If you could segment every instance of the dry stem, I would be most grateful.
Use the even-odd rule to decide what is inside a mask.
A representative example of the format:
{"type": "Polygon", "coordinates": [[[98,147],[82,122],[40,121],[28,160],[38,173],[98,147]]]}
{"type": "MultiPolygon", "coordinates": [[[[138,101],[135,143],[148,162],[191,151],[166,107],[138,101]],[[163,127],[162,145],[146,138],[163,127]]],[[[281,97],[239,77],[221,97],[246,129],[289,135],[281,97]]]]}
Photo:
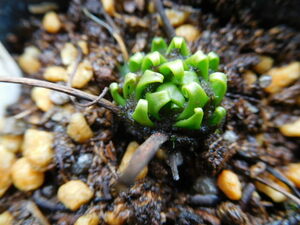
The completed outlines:
{"type": "MultiPolygon", "coordinates": [[[[29,78],[13,77],[0,77],[0,82],[13,83],[15,83],[27,85],[41,87],[46,88],[65,93],[66,94],[76,97],[91,101],[97,100],[98,96],[93,95],[73,88],[57,84],[45,81],[34,79],[29,78]]],[[[109,101],[105,99],[99,99],[98,104],[105,108],[109,109],[110,110],[114,113],[118,115],[120,115],[120,111],[119,107],[118,107],[109,101]]]]}
{"type": "Polygon", "coordinates": [[[123,189],[124,188],[128,187],[133,184],[134,184],[135,180],[135,179],[140,172],[149,162],[151,160],[162,144],[166,142],[169,138],[166,134],[160,133],[158,132],[153,134],[141,145],[138,148],[129,162],[127,167],[117,180],[117,188],[123,189]]]}

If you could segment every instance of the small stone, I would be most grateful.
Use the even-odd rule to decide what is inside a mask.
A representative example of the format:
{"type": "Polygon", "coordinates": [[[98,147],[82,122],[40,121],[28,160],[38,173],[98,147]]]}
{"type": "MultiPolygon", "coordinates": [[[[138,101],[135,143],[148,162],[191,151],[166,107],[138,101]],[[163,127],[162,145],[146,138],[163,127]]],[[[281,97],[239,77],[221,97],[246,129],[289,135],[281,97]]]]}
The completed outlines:
{"type": "Polygon", "coordinates": [[[114,0],[101,0],[103,5],[104,10],[109,14],[109,15],[114,16],[116,12],[115,8],[115,4],[116,4],[114,0]]]}
{"type": "Polygon", "coordinates": [[[81,40],[79,41],[78,41],[77,45],[78,43],[78,45],[81,49],[83,53],[83,54],[87,55],[89,53],[88,44],[86,41],[81,40]]]}
{"type": "Polygon", "coordinates": [[[93,133],[84,117],[81,113],[74,113],[71,117],[70,122],[67,128],[67,134],[75,141],[79,143],[83,143],[89,140],[93,135],[93,133]]]}
{"type": "Polygon", "coordinates": [[[29,161],[24,157],[19,159],[13,164],[11,171],[13,183],[15,187],[22,191],[30,191],[34,190],[38,188],[43,184],[44,180],[44,173],[33,169],[29,161]]]}
{"type": "Polygon", "coordinates": [[[280,131],[284,136],[293,137],[300,137],[300,118],[296,120],[296,121],[282,125],[283,126],[279,127],[280,131]]]}
{"type": "Polygon", "coordinates": [[[238,136],[234,131],[228,130],[223,134],[224,141],[225,140],[226,140],[232,143],[238,140],[239,137],[238,136]]]}
{"type": "Polygon", "coordinates": [[[83,205],[90,201],[93,196],[93,192],[92,191],[85,183],[80,180],[73,180],[66,183],[59,187],[58,194],[58,199],[68,208],[74,211],[78,209],[83,205]]]}
{"type": "Polygon", "coordinates": [[[92,164],[93,156],[92,154],[82,154],[84,155],[80,155],[76,163],[73,165],[72,170],[75,174],[81,174],[87,172],[91,165],[92,164]]]}
{"type": "Polygon", "coordinates": [[[265,75],[261,75],[259,79],[259,84],[261,88],[265,88],[269,86],[272,82],[272,77],[269,75],[263,74],[265,75]]]}
{"type": "MultiPolygon", "coordinates": [[[[124,155],[123,156],[120,165],[118,169],[118,173],[120,174],[127,168],[128,164],[136,150],[138,149],[139,145],[137,142],[130,142],[129,145],[128,145],[124,155]]],[[[144,167],[138,175],[137,174],[136,180],[141,179],[142,179],[146,176],[148,171],[148,166],[144,167]]]]}
{"type": "Polygon", "coordinates": [[[270,85],[264,89],[266,92],[271,93],[275,93],[279,92],[284,88],[288,86],[300,78],[300,62],[294,62],[285,66],[274,68],[265,73],[272,77],[272,81],[270,85]]]}
{"type": "Polygon", "coordinates": [[[41,64],[38,58],[33,57],[29,55],[24,54],[20,56],[18,60],[19,65],[24,72],[30,75],[37,73],[40,69],[41,68],[41,64]]]}
{"type": "Polygon", "coordinates": [[[43,27],[47,32],[52,33],[57,33],[61,29],[62,25],[60,20],[56,12],[50,11],[51,12],[47,12],[44,17],[42,22],[43,26],[43,27]]]}
{"type": "Polygon", "coordinates": [[[67,82],[68,80],[68,74],[65,68],[60,66],[50,66],[48,67],[47,67],[43,74],[44,79],[45,79],[52,82],[57,82],[62,81],[67,82]]]}
{"type": "MultiPolygon", "coordinates": [[[[255,185],[257,189],[261,192],[265,194],[269,197],[275,202],[282,202],[286,200],[287,199],[286,196],[270,187],[266,185],[259,182],[255,182],[255,185]]],[[[290,192],[288,187],[283,183],[273,176],[269,174],[265,174],[261,175],[261,177],[262,179],[270,181],[275,185],[276,185],[282,188],[286,191],[290,192]]]]}
{"type": "Polygon", "coordinates": [[[23,136],[21,135],[2,135],[4,136],[0,136],[0,145],[1,145],[7,149],[7,151],[14,153],[16,153],[20,151],[23,141],[23,136]]]}
{"type": "Polygon", "coordinates": [[[50,99],[50,96],[51,90],[49,89],[37,87],[34,87],[31,92],[31,97],[32,99],[35,103],[37,107],[41,110],[45,112],[49,111],[53,106],[53,104],[50,99]]]}
{"type": "Polygon", "coordinates": [[[104,221],[109,225],[123,225],[126,221],[130,214],[130,212],[126,207],[124,204],[120,203],[114,207],[113,211],[107,211],[104,216],[104,221]]]}
{"type": "Polygon", "coordinates": [[[179,36],[183,37],[189,42],[190,42],[194,41],[198,39],[200,35],[200,32],[198,28],[193,25],[189,24],[186,24],[182,25],[177,28],[176,29],[176,35],[179,36]]]}
{"type": "Polygon", "coordinates": [[[15,161],[15,155],[11,152],[8,151],[5,147],[0,145],[0,197],[2,197],[7,190],[11,185],[12,183],[11,174],[11,170],[12,166],[15,161]]]}
{"type": "Polygon", "coordinates": [[[69,65],[75,62],[76,59],[78,55],[78,51],[75,46],[71,43],[66,43],[60,53],[63,65],[69,65]]]}
{"type": "Polygon", "coordinates": [[[217,185],[216,187],[216,182],[213,178],[204,176],[200,176],[202,177],[198,177],[193,187],[196,192],[200,194],[206,195],[209,194],[217,194],[218,192],[217,185]]]}
{"type": "Polygon", "coordinates": [[[262,74],[271,69],[273,65],[274,61],[271,57],[265,56],[260,56],[259,59],[260,57],[260,62],[254,66],[254,70],[259,73],[262,74]]]}
{"type": "MultiPolygon", "coordinates": [[[[93,68],[90,62],[86,60],[85,60],[79,64],[75,74],[72,81],[72,87],[77,88],[81,88],[85,87],[92,78],[94,73],[93,70],[93,68]]],[[[69,66],[67,70],[69,74],[71,74],[74,68],[74,64],[73,64],[69,66]]]]}
{"type": "Polygon", "coordinates": [[[284,168],[284,173],[288,179],[289,179],[294,183],[297,188],[300,188],[300,163],[291,163],[287,165],[288,166],[284,168]]]}
{"type": "Polygon", "coordinates": [[[28,129],[25,134],[24,137],[23,154],[27,159],[35,170],[45,171],[52,161],[54,156],[54,152],[52,146],[54,137],[52,133],[50,132],[43,131],[34,129],[28,129]]]}
{"type": "Polygon", "coordinates": [[[63,105],[69,102],[70,100],[69,94],[68,96],[67,94],[55,91],[51,91],[50,95],[50,99],[54,104],[59,105],[63,105]]]}
{"type": "Polygon", "coordinates": [[[0,214],[0,225],[13,225],[13,219],[14,221],[13,217],[9,211],[6,211],[0,214]]]}
{"type": "Polygon", "coordinates": [[[78,218],[74,225],[98,225],[100,222],[99,218],[96,213],[89,213],[91,214],[87,214],[82,216],[78,218]]]}
{"type": "MultiPolygon", "coordinates": [[[[189,16],[189,13],[173,9],[166,9],[165,11],[166,15],[168,18],[172,26],[176,27],[181,25],[186,21],[189,16]]],[[[159,16],[159,21],[161,25],[162,23],[161,18],[159,16]]]]}
{"type": "Polygon", "coordinates": [[[229,170],[223,170],[219,176],[218,177],[217,183],[219,188],[220,188],[229,199],[234,200],[240,200],[242,196],[242,187],[238,177],[235,173],[229,170]]]}

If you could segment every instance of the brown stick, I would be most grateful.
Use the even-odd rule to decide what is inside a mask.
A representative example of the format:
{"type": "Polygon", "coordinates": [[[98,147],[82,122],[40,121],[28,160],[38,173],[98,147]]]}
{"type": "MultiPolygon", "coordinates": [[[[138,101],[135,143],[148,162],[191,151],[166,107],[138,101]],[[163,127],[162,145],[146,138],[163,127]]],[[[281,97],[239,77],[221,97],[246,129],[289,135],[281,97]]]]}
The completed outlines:
{"type": "MultiPolygon", "coordinates": [[[[0,76],[0,82],[12,83],[16,83],[26,85],[41,87],[46,88],[65,93],[66,94],[80,98],[92,101],[96,100],[99,97],[73,88],[57,84],[45,81],[35,79],[18,77],[4,77],[0,76]]],[[[115,105],[109,101],[105,99],[101,98],[103,99],[99,99],[98,104],[110,110],[116,114],[119,115],[120,113],[120,109],[115,105]]]]}
{"type": "Polygon", "coordinates": [[[121,187],[122,189],[122,186],[128,187],[133,184],[134,184],[135,180],[135,179],[140,172],[149,162],[151,160],[162,144],[166,142],[169,138],[166,134],[160,133],[154,133],[141,145],[138,148],[134,154],[129,162],[127,167],[117,180],[117,186],[121,187]]]}
{"type": "Polygon", "coordinates": [[[300,199],[298,198],[294,195],[286,191],[280,187],[263,179],[259,177],[254,177],[256,178],[252,178],[255,180],[270,187],[275,190],[279,192],[288,198],[293,201],[298,205],[300,205],[300,199]]]}
{"type": "Polygon", "coordinates": [[[154,0],[154,4],[156,9],[160,16],[165,30],[169,40],[171,40],[175,35],[176,37],[175,31],[168,18],[166,15],[163,5],[161,1],[162,0],[154,0]]]}

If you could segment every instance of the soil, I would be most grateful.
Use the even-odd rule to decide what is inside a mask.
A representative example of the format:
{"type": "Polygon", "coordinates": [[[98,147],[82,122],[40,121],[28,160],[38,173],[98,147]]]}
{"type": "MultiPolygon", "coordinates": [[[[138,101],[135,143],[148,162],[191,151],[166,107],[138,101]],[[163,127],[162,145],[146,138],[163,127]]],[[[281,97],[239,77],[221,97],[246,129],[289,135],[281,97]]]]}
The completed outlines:
{"type": "MultiPolygon", "coordinates": [[[[244,19],[237,20],[233,17],[226,20],[222,19],[208,9],[202,9],[195,4],[188,6],[167,1],[164,6],[192,13],[185,23],[194,24],[201,32],[201,36],[194,42],[190,43],[192,53],[199,49],[205,52],[215,51],[221,58],[221,68],[228,76],[228,92],[222,104],[228,111],[227,119],[219,133],[211,135],[196,147],[190,146],[163,146],[167,154],[179,153],[182,157],[182,164],[178,167],[180,179],[174,182],[168,161],[156,157],[150,162],[148,175],[144,179],[140,180],[127,192],[117,193],[111,188],[116,179],[116,172],[128,143],[135,141],[142,143],[146,137],[125,132],[126,126],[108,110],[98,106],[83,108],[75,105],[76,109],[84,114],[94,133],[94,137],[85,144],[79,144],[72,141],[66,133],[67,120],[55,120],[51,117],[36,128],[55,132],[55,162],[46,174],[46,181],[42,187],[33,192],[23,193],[12,187],[0,200],[0,211],[9,210],[13,215],[17,224],[40,224],[38,217],[28,209],[27,201],[34,202],[51,224],[65,225],[74,224],[77,218],[86,212],[95,211],[101,219],[101,224],[105,224],[104,219],[107,212],[113,211],[115,216],[124,220],[124,224],[209,224],[213,225],[228,224],[234,225],[251,224],[283,224],[279,221],[289,221],[285,224],[300,224],[299,207],[291,201],[276,203],[263,194],[253,196],[254,182],[250,175],[263,163],[262,172],[266,170],[279,169],[291,162],[299,162],[300,139],[283,137],[277,127],[300,116],[300,110],[295,99],[300,94],[300,83],[296,83],[279,94],[270,96],[263,91],[258,78],[254,84],[249,85],[243,77],[244,73],[258,63],[260,54],[273,57],[275,66],[280,66],[300,59],[300,32],[286,25],[271,27],[262,26],[254,18],[248,19],[248,14],[244,14],[244,19]],[[75,212],[69,211],[57,200],[56,193],[59,186],[72,179],[81,179],[93,189],[95,194],[92,200],[75,212]],[[243,187],[243,198],[239,201],[230,201],[216,186],[216,178],[222,169],[231,169],[237,173],[243,187]],[[89,160],[83,164],[82,155],[89,160]]],[[[114,39],[106,30],[85,16],[81,9],[84,7],[101,19],[99,0],[72,0],[67,11],[59,13],[64,29],[57,34],[49,34],[41,28],[41,17],[30,17],[27,22],[36,29],[24,46],[34,45],[43,51],[40,59],[43,69],[31,77],[42,79],[43,70],[50,65],[62,65],[59,52],[66,42],[88,41],[90,53],[85,57],[93,64],[94,76],[87,89],[96,95],[112,82],[119,80],[119,68],[124,63],[121,51],[114,39]]],[[[120,16],[113,18],[130,53],[149,50],[151,39],[156,36],[165,37],[164,29],[158,24],[155,13],[148,13],[146,1],[129,0],[115,6],[120,16]]],[[[18,103],[8,108],[6,116],[11,116],[32,108],[34,104],[30,97],[31,87],[23,86],[23,94],[18,103]]],[[[33,127],[32,118],[43,118],[43,112],[34,111],[21,121],[25,127],[33,127]]],[[[58,112],[62,112],[63,108],[58,106],[58,112]]],[[[106,98],[112,100],[107,93],[106,98]]]]}

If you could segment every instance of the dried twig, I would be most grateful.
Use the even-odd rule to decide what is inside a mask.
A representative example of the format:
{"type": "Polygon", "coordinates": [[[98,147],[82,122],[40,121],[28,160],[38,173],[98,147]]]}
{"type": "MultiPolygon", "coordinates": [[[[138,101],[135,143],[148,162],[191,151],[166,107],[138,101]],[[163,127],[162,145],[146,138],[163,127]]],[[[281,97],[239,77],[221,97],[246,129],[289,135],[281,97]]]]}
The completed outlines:
{"type": "Polygon", "coordinates": [[[141,145],[138,148],[129,162],[127,167],[117,180],[117,188],[120,190],[125,189],[134,183],[136,177],[139,173],[149,162],[151,160],[162,144],[166,142],[169,138],[166,134],[160,133],[154,133],[141,145]]]}
{"type": "Polygon", "coordinates": [[[33,217],[37,219],[38,223],[42,225],[50,225],[50,224],[47,219],[42,213],[38,207],[37,207],[35,203],[31,201],[27,201],[26,208],[32,215],[33,217]]]}
{"type": "Polygon", "coordinates": [[[270,173],[282,182],[286,184],[295,194],[298,198],[300,197],[300,193],[299,192],[293,183],[278,170],[271,167],[272,166],[267,166],[267,171],[270,173]]]}
{"type": "Polygon", "coordinates": [[[154,4],[156,9],[160,16],[165,30],[169,40],[170,40],[176,35],[175,32],[175,31],[170,22],[167,16],[166,15],[163,5],[161,1],[162,0],[154,0],[154,4]]]}
{"type": "Polygon", "coordinates": [[[117,42],[120,48],[123,55],[124,61],[128,61],[129,56],[128,53],[126,46],[123,39],[122,38],[118,32],[109,25],[103,21],[99,18],[95,16],[91,13],[85,8],[83,8],[83,11],[86,16],[101,26],[107,29],[115,39],[117,42]]]}
{"type": "Polygon", "coordinates": [[[259,177],[253,177],[251,178],[261,183],[266,185],[279,192],[288,198],[293,201],[298,205],[300,205],[300,199],[294,195],[284,190],[280,187],[276,185],[273,183],[271,183],[259,177]]]}
{"type": "MultiPolygon", "coordinates": [[[[69,87],[49,82],[35,79],[28,78],[10,77],[0,77],[0,82],[13,83],[23,84],[26,85],[34,86],[46,88],[65,93],[66,94],[76,97],[92,101],[96,100],[98,97],[94,95],[69,87]]],[[[120,115],[120,111],[119,107],[118,107],[109,101],[105,99],[100,99],[98,102],[99,105],[110,110],[114,113],[118,115],[120,115]]]]}

